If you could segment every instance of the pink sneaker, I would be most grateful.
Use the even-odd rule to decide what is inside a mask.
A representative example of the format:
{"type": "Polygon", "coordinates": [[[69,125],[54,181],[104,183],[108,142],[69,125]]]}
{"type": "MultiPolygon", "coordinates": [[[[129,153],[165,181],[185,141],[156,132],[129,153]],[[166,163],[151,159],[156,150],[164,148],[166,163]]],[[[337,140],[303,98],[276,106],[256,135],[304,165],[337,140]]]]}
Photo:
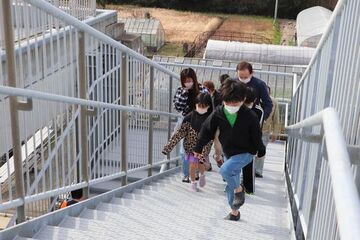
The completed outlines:
{"type": "Polygon", "coordinates": [[[191,191],[196,192],[198,191],[197,184],[197,182],[192,182],[191,185],[191,191]]]}
{"type": "Polygon", "coordinates": [[[204,187],[206,184],[205,175],[201,175],[199,178],[199,185],[200,187],[204,187]]]}

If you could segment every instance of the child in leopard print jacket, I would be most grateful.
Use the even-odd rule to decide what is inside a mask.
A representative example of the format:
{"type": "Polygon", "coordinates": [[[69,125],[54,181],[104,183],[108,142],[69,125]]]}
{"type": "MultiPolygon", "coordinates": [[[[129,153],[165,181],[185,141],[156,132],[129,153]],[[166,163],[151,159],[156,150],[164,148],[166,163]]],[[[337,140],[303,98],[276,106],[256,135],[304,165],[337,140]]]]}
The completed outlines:
{"type": "Polygon", "coordinates": [[[199,182],[200,187],[204,187],[206,183],[205,178],[205,168],[204,164],[205,160],[209,155],[213,141],[211,141],[203,148],[202,157],[201,159],[195,158],[193,154],[193,148],[195,147],[202,124],[203,124],[212,111],[212,100],[210,94],[206,93],[201,93],[195,98],[195,103],[196,109],[186,115],[183,121],[181,126],[173,136],[172,136],[167,145],[164,146],[162,153],[166,155],[169,154],[179,141],[184,138],[184,147],[186,154],[186,159],[190,164],[190,168],[191,190],[196,192],[197,190],[198,192],[197,183],[195,179],[195,173],[197,169],[200,173],[199,182]]]}

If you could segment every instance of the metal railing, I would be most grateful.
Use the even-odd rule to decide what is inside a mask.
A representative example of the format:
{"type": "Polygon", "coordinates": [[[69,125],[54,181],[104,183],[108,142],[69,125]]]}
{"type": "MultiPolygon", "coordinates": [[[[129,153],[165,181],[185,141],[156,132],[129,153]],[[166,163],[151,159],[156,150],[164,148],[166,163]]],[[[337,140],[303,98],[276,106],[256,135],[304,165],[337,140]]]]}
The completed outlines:
{"type": "MultiPolygon", "coordinates": [[[[279,72],[273,71],[258,70],[254,70],[254,76],[259,78],[265,81],[272,89],[272,95],[278,100],[290,102],[293,94],[297,86],[298,76],[294,73],[279,72]]],[[[210,78],[205,80],[212,80],[216,85],[219,81],[218,80],[220,75],[225,73],[231,76],[236,76],[236,68],[226,67],[208,66],[204,65],[183,63],[162,62],[158,62],[159,64],[167,67],[172,70],[180,72],[182,68],[190,67],[195,70],[197,74],[199,79],[204,79],[204,75],[210,78]],[[210,71],[213,74],[209,74],[210,71]]]]}
{"type": "Polygon", "coordinates": [[[126,184],[128,174],[136,171],[147,170],[150,176],[154,166],[176,161],[177,153],[164,158],[160,150],[170,136],[174,123],[170,118],[176,118],[177,114],[172,114],[172,104],[173,90],[179,83],[177,74],[137,53],[44,0],[24,0],[28,7],[23,9],[25,20],[30,21],[31,12],[36,11],[41,16],[45,14],[54,27],[33,36],[28,35],[21,41],[15,41],[12,33],[14,29],[11,7],[12,1],[6,0],[0,2],[1,24],[6,34],[4,40],[5,51],[1,52],[0,73],[0,111],[3,115],[0,125],[0,157],[6,163],[2,166],[0,192],[0,211],[13,212],[12,208],[17,208],[17,221],[21,222],[30,217],[35,217],[50,211],[56,200],[56,196],[75,189],[84,188],[85,198],[88,193],[88,187],[94,184],[117,178],[122,178],[122,184],[126,184]]]}
{"type": "MultiPolygon", "coordinates": [[[[271,87],[272,91],[271,95],[278,101],[280,118],[281,132],[280,136],[286,137],[285,130],[288,125],[289,117],[290,117],[289,113],[292,111],[291,106],[291,97],[294,93],[296,89],[298,81],[298,75],[294,73],[289,73],[272,71],[258,70],[254,70],[254,76],[259,78],[263,80],[268,85],[271,87]]],[[[212,80],[216,85],[219,81],[218,80],[220,75],[225,73],[231,76],[235,76],[236,74],[235,68],[227,67],[222,67],[201,65],[197,64],[182,63],[162,62],[158,62],[158,63],[169,68],[169,70],[180,72],[184,68],[189,67],[193,68],[196,72],[198,79],[203,79],[212,80]],[[209,76],[207,78],[203,76],[209,76]]]]}
{"type": "Polygon", "coordinates": [[[329,25],[323,36],[307,70],[304,74],[296,90],[291,103],[292,110],[290,121],[286,166],[288,185],[292,209],[294,210],[293,217],[297,238],[316,239],[356,239],[360,234],[359,181],[360,125],[359,121],[360,105],[359,59],[360,47],[358,43],[360,38],[359,24],[360,2],[356,0],[340,0],[335,8],[329,25]],[[321,111],[329,107],[334,109],[321,111]],[[340,114],[336,117],[335,110],[340,114]]]}
{"type": "MultiPolygon", "coordinates": [[[[12,18],[12,22],[14,30],[14,41],[20,41],[25,40],[30,37],[43,34],[53,28],[57,28],[60,22],[53,21],[51,17],[46,13],[38,9],[33,6],[28,4],[22,0],[12,0],[11,3],[12,18]]],[[[79,20],[83,20],[87,19],[96,15],[96,0],[86,0],[82,1],[74,0],[46,0],[50,3],[66,12],[79,20]]],[[[4,45],[4,37],[5,33],[2,26],[0,24],[0,50],[4,45]]],[[[1,3],[0,6],[0,12],[2,12],[1,9],[1,3]]]]}

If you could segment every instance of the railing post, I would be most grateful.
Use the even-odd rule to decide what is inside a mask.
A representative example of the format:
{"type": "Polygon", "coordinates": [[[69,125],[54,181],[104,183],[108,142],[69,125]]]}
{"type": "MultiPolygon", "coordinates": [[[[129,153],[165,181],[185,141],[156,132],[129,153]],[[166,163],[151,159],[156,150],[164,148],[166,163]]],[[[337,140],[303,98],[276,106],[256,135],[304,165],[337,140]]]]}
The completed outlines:
{"type": "MultiPolygon", "coordinates": [[[[24,188],[23,169],[21,155],[21,145],[19,128],[18,103],[16,96],[10,96],[9,99],[10,109],[11,131],[13,150],[14,163],[15,173],[15,183],[16,197],[23,200],[23,205],[17,207],[17,223],[21,223],[25,221],[25,209],[24,194],[25,196],[24,188]]],[[[7,69],[8,74],[7,75],[8,79],[7,84],[11,87],[16,87],[15,55],[14,49],[13,26],[11,12],[11,1],[9,0],[2,1],[3,18],[4,42],[6,51],[7,69]]]]}
{"type": "MultiPolygon", "coordinates": [[[[80,106],[80,136],[81,158],[81,175],[82,181],[86,181],[87,185],[83,190],[83,195],[86,200],[89,195],[89,177],[88,160],[89,162],[88,155],[88,143],[87,136],[88,138],[87,113],[87,106],[80,106]]],[[[79,95],[81,99],[87,99],[87,87],[86,68],[86,64],[85,59],[86,61],[85,50],[85,35],[83,31],[79,31],[78,48],[78,56],[79,78],[79,95]]]]}
{"type": "MultiPolygon", "coordinates": [[[[171,113],[172,111],[172,96],[173,82],[173,78],[171,75],[169,78],[169,90],[168,107],[168,112],[171,113]]],[[[171,128],[171,124],[172,120],[170,116],[169,115],[168,124],[168,131],[167,136],[169,140],[171,137],[172,130],[171,128]]],[[[170,163],[167,164],[167,169],[171,168],[170,167],[170,163]]],[[[167,157],[169,161],[170,159],[170,155],[169,153],[167,157]]],[[[178,161],[176,161],[176,165],[178,165],[178,161]]]]}
{"type": "MultiPolygon", "coordinates": [[[[149,123],[148,142],[148,163],[150,166],[150,168],[148,170],[148,176],[151,176],[152,174],[153,154],[153,116],[151,115],[149,115],[149,123]]],[[[154,106],[154,69],[151,65],[150,69],[149,94],[149,109],[152,110],[153,110],[154,106]]]]}
{"type": "MultiPolygon", "coordinates": [[[[127,139],[128,119],[127,112],[125,111],[121,111],[121,120],[120,133],[121,155],[121,171],[125,172],[126,174],[122,179],[122,185],[126,185],[127,183],[127,171],[128,167],[127,154],[127,139]]],[[[128,81],[128,63],[127,54],[123,52],[121,54],[121,91],[121,95],[120,104],[124,106],[128,105],[127,104],[128,98],[128,89],[127,85],[128,81]]]]}

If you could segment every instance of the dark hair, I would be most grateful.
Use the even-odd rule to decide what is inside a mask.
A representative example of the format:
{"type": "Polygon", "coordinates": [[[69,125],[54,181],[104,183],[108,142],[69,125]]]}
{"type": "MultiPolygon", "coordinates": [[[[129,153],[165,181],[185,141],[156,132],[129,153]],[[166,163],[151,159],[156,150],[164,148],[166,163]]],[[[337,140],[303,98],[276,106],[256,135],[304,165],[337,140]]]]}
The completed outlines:
{"type": "Polygon", "coordinates": [[[214,83],[212,81],[208,80],[203,82],[203,86],[207,88],[211,91],[214,91],[215,89],[214,83]]]}
{"type": "Polygon", "coordinates": [[[210,94],[208,93],[200,93],[195,99],[195,104],[206,105],[204,106],[209,106],[208,113],[211,113],[213,109],[212,108],[212,99],[210,94]]]}
{"type": "Polygon", "coordinates": [[[244,70],[248,70],[251,75],[253,72],[253,68],[251,64],[245,61],[243,61],[239,63],[236,68],[237,71],[244,70]]]}
{"type": "Polygon", "coordinates": [[[231,77],[227,74],[222,74],[221,76],[220,74],[219,80],[221,85],[223,85],[226,79],[230,78],[231,77]]]}
{"type": "Polygon", "coordinates": [[[227,79],[224,83],[221,89],[221,94],[223,101],[228,102],[240,102],[244,101],[246,95],[247,89],[246,85],[240,82],[229,79],[227,79]]]}
{"type": "Polygon", "coordinates": [[[79,189],[71,191],[71,197],[74,199],[78,199],[82,198],[83,194],[83,189],[79,189]]]}
{"type": "Polygon", "coordinates": [[[182,70],[180,74],[181,83],[182,87],[185,87],[185,84],[186,78],[192,78],[193,82],[193,86],[192,91],[193,89],[193,95],[196,96],[199,94],[199,85],[197,79],[197,77],[195,71],[191,68],[186,68],[182,70]]]}
{"type": "Polygon", "coordinates": [[[247,104],[249,104],[255,102],[256,98],[255,92],[254,92],[253,88],[249,87],[247,87],[246,92],[246,98],[244,103],[247,104]]]}

